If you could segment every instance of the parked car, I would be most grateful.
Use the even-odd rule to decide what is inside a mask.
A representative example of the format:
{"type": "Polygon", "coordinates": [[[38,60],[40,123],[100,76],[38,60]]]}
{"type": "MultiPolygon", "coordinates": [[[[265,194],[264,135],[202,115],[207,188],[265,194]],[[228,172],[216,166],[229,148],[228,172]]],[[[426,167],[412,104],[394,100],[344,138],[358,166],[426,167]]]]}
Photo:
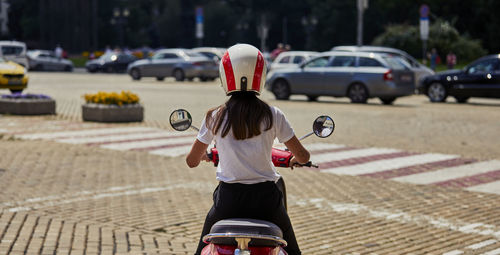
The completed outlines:
{"type": "Polygon", "coordinates": [[[28,81],[28,77],[26,74],[26,69],[22,66],[14,62],[10,61],[0,58],[0,89],[9,89],[13,93],[19,93],[23,91],[27,87],[28,81]]]}
{"type": "Polygon", "coordinates": [[[191,50],[178,48],[180,49],[168,49],[158,50],[151,58],[139,60],[129,65],[127,71],[134,80],[139,80],[143,77],[155,77],[159,81],[164,80],[165,77],[174,77],[178,81],[182,81],[185,79],[192,79],[196,77],[203,81],[218,78],[218,64],[211,59],[191,50]]]}
{"type": "Polygon", "coordinates": [[[287,51],[279,54],[276,58],[272,63],[270,67],[270,70],[275,70],[281,68],[296,66],[308,59],[319,54],[318,52],[306,51],[287,51]]]}
{"type": "Polygon", "coordinates": [[[110,73],[115,72],[122,72],[126,71],[129,64],[137,60],[135,56],[121,52],[117,53],[111,53],[105,54],[101,56],[97,59],[87,61],[85,66],[88,72],[92,73],[101,71],[110,73]]]}
{"type": "Polygon", "coordinates": [[[297,94],[306,95],[312,102],[320,96],[349,97],[352,103],[366,103],[368,98],[377,97],[385,104],[392,104],[396,98],[413,94],[415,89],[414,82],[414,73],[401,62],[399,58],[386,54],[362,52],[331,52],[323,53],[303,63],[296,67],[273,70],[269,73],[265,86],[275,95],[276,99],[283,100],[288,99],[290,95],[297,94]]]}
{"type": "Polygon", "coordinates": [[[469,97],[500,98],[500,54],[496,54],[483,57],[473,62],[461,70],[451,70],[438,73],[434,75],[425,77],[418,88],[419,92],[427,95],[431,102],[444,102],[448,96],[453,96],[460,103],[466,103],[469,97]]]}
{"type": "Polygon", "coordinates": [[[31,50],[27,52],[30,70],[45,71],[64,71],[71,72],[73,69],[73,63],[69,60],[61,58],[56,57],[54,51],[44,50],[31,50]]]}
{"type": "Polygon", "coordinates": [[[196,48],[191,49],[195,52],[197,52],[211,59],[212,59],[218,63],[223,56],[227,49],[226,48],[208,47],[200,47],[196,48]]]}
{"type": "Polygon", "coordinates": [[[362,47],[354,46],[337,46],[332,48],[333,51],[347,51],[352,52],[357,51],[368,52],[385,53],[393,55],[399,56],[405,60],[411,65],[411,69],[415,74],[415,86],[417,86],[423,78],[429,75],[433,75],[434,71],[426,66],[420,63],[414,58],[410,55],[404,51],[397,49],[388,47],[374,46],[360,46],[362,47]]]}
{"type": "Polygon", "coordinates": [[[26,54],[26,45],[24,42],[14,41],[0,41],[0,57],[4,58],[6,60],[11,61],[17,63],[26,68],[29,68],[29,65],[28,60],[26,54]]]}

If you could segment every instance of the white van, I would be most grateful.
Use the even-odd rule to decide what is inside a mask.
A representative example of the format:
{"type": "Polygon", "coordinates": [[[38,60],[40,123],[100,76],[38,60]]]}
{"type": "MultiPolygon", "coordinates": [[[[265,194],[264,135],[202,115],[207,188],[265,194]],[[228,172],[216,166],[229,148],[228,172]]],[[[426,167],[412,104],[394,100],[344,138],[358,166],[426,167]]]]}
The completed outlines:
{"type": "Polygon", "coordinates": [[[21,65],[27,69],[29,68],[28,59],[26,53],[26,45],[24,42],[14,41],[0,41],[0,57],[2,57],[7,60],[15,62],[21,65]]]}

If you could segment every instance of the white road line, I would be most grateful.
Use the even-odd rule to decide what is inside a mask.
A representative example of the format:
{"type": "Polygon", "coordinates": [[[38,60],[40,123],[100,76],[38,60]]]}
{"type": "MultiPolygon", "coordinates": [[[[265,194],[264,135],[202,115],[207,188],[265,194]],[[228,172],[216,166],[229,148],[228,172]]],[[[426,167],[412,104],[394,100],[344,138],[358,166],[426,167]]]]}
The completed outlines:
{"type": "Polygon", "coordinates": [[[114,135],[94,137],[81,137],[73,138],[57,139],[56,141],[58,142],[74,144],[98,143],[103,142],[112,142],[128,140],[139,139],[153,138],[169,136],[185,136],[185,133],[175,132],[169,132],[158,130],[158,132],[150,133],[146,133],[138,132],[126,134],[118,135],[114,135]]]}
{"type": "Polygon", "coordinates": [[[494,250],[481,254],[482,255],[500,255],[500,248],[494,250]]]}
{"type": "Polygon", "coordinates": [[[23,139],[54,139],[63,137],[74,136],[80,136],[99,135],[119,133],[126,132],[139,132],[160,130],[160,129],[144,127],[139,127],[131,127],[115,128],[111,127],[107,128],[89,129],[85,130],[71,131],[56,132],[38,133],[30,134],[16,135],[16,137],[23,139]]]}
{"type": "Polygon", "coordinates": [[[490,161],[486,161],[446,168],[435,171],[421,173],[410,175],[393,178],[392,180],[403,182],[418,184],[428,184],[446,181],[454,179],[473,175],[487,172],[500,169],[500,161],[496,160],[492,160],[490,161]]]}
{"type": "Polygon", "coordinates": [[[289,195],[289,201],[295,205],[303,207],[315,207],[324,210],[329,210],[343,214],[349,214],[361,215],[365,217],[371,217],[384,220],[389,220],[406,224],[413,224],[421,226],[431,226],[437,228],[456,231],[461,233],[474,234],[491,237],[500,238],[500,236],[496,236],[490,232],[500,231],[500,226],[476,222],[474,223],[457,220],[450,220],[440,217],[433,217],[429,215],[423,214],[408,213],[401,210],[393,209],[391,210],[383,208],[373,208],[362,204],[348,203],[338,203],[337,201],[329,200],[322,198],[312,198],[302,199],[292,195],[289,195]],[[480,228],[468,228],[473,225],[476,226],[480,226],[480,228]],[[492,230],[486,234],[483,230],[492,230]]]}
{"type": "Polygon", "coordinates": [[[337,144],[321,143],[312,143],[310,144],[303,144],[305,148],[306,148],[311,151],[318,150],[322,150],[335,149],[347,147],[344,145],[337,144]]]}
{"type": "Polygon", "coordinates": [[[123,151],[126,150],[137,149],[141,149],[151,147],[170,145],[188,143],[194,142],[195,138],[193,137],[178,137],[180,138],[175,138],[159,139],[142,141],[130,142],[112,143],[99,146],[103,148],[123,151]]]}
{"type": "Polygon", "coordinates": [[[415,155],[391,159],[381,160],[360,164],[350,166],[327,169],[321,171],[335,174],[356,175],[379,172],[405,167],[428,163],[432,162],[458,158],[459,156],[455,155],[433,154],[423,154],[419,155],[415,155]]]}
{"type": "Polygon", "coordinates": [[[342,160],[351,158],[371,156],[376,155],[398,152],[400,151],[395,149],[377,148],[369,148],[365,149],[358,149],[345,151],[335,152],[316,154],[311,155],[311,161],[315,163],[322,163],[332,161],[342,160]]]}
{"type": "Polygon", "coordinates": [[[496,181],[488,183],[487,183],[469,187],[467,188],[466,189],[470,191],[483,192],[487,193],[500,194],[500,181],[496,181]]]}
{"type": "Polygon", "coordinates": [[[444,255],[459,255],[465,253],[462,251],[458,250],[455,250],[441,254],[444,255]]]}
{"type": "Polygon", "coordinates": [[[474,250],[480,249],[487,246],[494,244],[498,241],[497,240],[491,239],[488,240],[474,244],[467,246],[466,248],[474,250]]]}
{"type": "Polygon", "coordinates": [[[192,146],[193,145],[185,145],[187,146],[182,146],[170,148],[161,149],[149,151],[150,154],[152,154],[164,156],[174,157],[187,154],[190,150],[192,146]]]}

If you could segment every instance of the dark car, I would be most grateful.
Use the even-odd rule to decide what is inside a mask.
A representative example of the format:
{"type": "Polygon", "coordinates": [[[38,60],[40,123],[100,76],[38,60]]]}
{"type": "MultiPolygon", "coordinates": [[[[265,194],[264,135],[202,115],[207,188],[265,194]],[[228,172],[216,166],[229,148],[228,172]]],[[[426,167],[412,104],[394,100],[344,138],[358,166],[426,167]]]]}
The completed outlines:
{"type": "Polygon", "coordinates": [[[496,54],[483,57],[477,60],[460,70],[452,70],[438,73],[424,78],[418,89],[420,93],[427,95],[431,102],[444,102],[448,96],[453,96],[460,103],[465,103],[471,97],[494,98],[500,98],[500,54],[496,54]]]}
{"type": "Polygon", "coordinates": [[[110,73],[115,72],[125,72],[129,64],[133,62],[138,59],[136,57],[130,54],[122,53],[109,53],[104,55],[103,55],[97,59],[87,61],[85,66],[88,72],[92,73],[101,71],[110,73]]]}

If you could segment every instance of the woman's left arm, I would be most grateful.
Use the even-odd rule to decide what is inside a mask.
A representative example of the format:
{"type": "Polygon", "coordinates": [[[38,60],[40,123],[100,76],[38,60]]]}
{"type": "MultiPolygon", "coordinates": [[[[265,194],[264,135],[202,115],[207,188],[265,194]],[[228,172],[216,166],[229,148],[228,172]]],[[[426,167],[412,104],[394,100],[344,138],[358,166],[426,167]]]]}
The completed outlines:
{"type": "Polygon", "coordinates": [[[208,144],[206,144],[196,139],[189,153],[186,158],[186,162],[189,167],[193,168],[199,165],[200,161],[203,160],[208,162],[209,161],[206,150],[207,150],[208,146],[208,144]]]}

